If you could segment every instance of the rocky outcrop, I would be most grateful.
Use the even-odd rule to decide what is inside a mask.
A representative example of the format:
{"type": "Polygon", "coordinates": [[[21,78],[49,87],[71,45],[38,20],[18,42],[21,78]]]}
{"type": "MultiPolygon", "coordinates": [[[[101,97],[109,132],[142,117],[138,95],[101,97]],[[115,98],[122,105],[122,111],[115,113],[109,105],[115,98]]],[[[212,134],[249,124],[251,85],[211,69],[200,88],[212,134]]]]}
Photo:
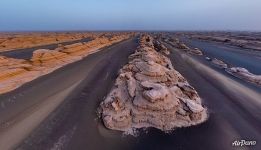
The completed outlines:
{"type": "Polygon", "coordinates": [[[121,35],[113,35],[110,39],[105,37],[97,38],[89,42],[85,43],[78,43],[64,46],[60,45],[56,50],[41,49],[34,51],[31,59],[29,60],[16,59],[0,56],[0,94],[8,92],[15,89],[19,87],[25,83],[33,80],[41,76],[49,73],[59,68],[68,64],[79,60],[90,54],[95,52],[103,47],[107,46],[125,39],[129,38],[130,34],[123,34],[121,35]]]}
{"type": "Polygon", "coordinates": [[[261,85],[261,75],[256,75],[252,73],[249,72],[246,68],[238,67],[231,67],[231,66],[229,67],[226,63],[221,60],[214,58],[212,59],[208,57],[206,57],[207,60],[212,62],[212,63],[220,68],[225,69],[226,72],[236,77],[245,81],[253,83],[259,85],[261,85]]]}
{"type": "Polygon", "coordinates": [[[100,112],[105,126],[110,129],[124,131],[130,133],[138,128],[153,127],[166,131],[174,129],[178,127],[185,127],[201,123],[205,120],[207,116],[206,109],[202,106],[200,97],[199,96],[193,87],[191,87],[184,77],[174,69],[169,59],[160,52],[160,50],[156,51],[154,46],[152,37],[143,35],[140,40],[140,44],[135,53],[129,56],[129,63],[120,70],[119,75],[113,88],[105,99],[100,105],[100,112]]]}
{"type": "Polygon", "coordinates": [[[195,33],[186,33],[190,38],[202,40],[207,41],[211,41],[218,42],[234,46],[248,49],[257,50],[261,51],[261,42],[260,33],[256,32],[248,32],[250,33],[244,32],[245,33],[239,32],[197,32],[195,33]]]}
{"type": "Polygon", "coordinates": [[[33,33],[13,34],[0,34],[0,51],[9,51],[15,49],[24,48],[28,48],[43,45],[52,44],[70,41],[78,40],[86,38],[96,38],[97,36],[97,34],[92,33],[88,32],[84,33],[84,32],[79,33],[75,32],[69,33],[64,33],[60,32],[62,33],[33,33]]]}
{"type": "Polygon", "coordinates": [[[155,39],[154,44],[155,50],[162,53],[166,55],[169,55],[170,54],[169,50],[164,46],[166,45],[163,45],[160,41],[156,40],[155,39]]]}
{"type": "Polygon", "coordinates": [[[65,48],[59,51],[66,53],[70,55],[77,56],[81,56],[83,57],[96,50],[103,47],[111,45],[113,43],[115,43],[120,41],[125,38],[121,37],[118,37],[113,39],[109,39],[105,37],[100,37],[102,38],[96,38],[96,39],[86,43],[77,43],[72,45],[66,46],[63,47],[65,48]]]}
{"type": "Polygon", "coordinates": [[[33,67],[32,66],[28,61],[24,60],[8,58],[3,56],[0,56],[0,93],[4,93],[14,89],[20,86],[24,83],[32,80],[38,77],[41,73],[40,71],[34,70],[29,70],[33,67]]]}
{"type": "Polygon", "coordinates": [[[196,55],[203,55],[203,52],[198,48],[193,48],[195,49],[190,49],[188,52],[188,53],[196,55]]]}
{"type": "Polygon", "coordinates": [[[203,55],[203,52],[198,48],[194,48],[194,49],[189,47],[183,43],[182,42],[181,43],[179,39],[175,38],[173,40],[173,38],[169,40],[168,43],[174,47],[181,50],[185,51],[187,53],[195,55],[203,55]]]}
{"type": "Polygon", "coordinates": [[[240,67],[234,67],[226,69],[227,72],[232,75],[239,78],[244,80],[250,82],[254,83],[258,85],[261,85],[261,75],[257,75],[250,73],[247,69],[240,67]]]}
{"type": "MultiPolygon", "coordinates": [[[[216,66],[220,68],[225,69],[226,72],[236,77],[245,81],[253,83],[257,85],[261,85],[261,75],[257,75],[249,72],[246,68],[238,67],[232,67],[233,64],[228,64],[223,61],[216,58],[212,58],[205,56],[205,58],[208,62],[209,61],[216,66]]],[[[207,33],[185,33],[191,38],[197,38],[203,40],[223,41],[224,42],[234,41],[235,42],[237,40],[233,40],[227,38],[230,37],[225,33],[213,33],[213,35],[209,36],[208,37],[207,33]],[[220,34],[221,37],[216,37],[216,35],[214,34],[220,34]],[[222,36],[228,36],[228,37],[224,37],[222,36]],[[222,35],[222,34],[224,34],[226,35],[222,35]]],[[[173,46],[173,47],[186,51],[187,53],[191,53],[191,52],[188,47],[187,47],[182,44],[181,43],[178,38],[167,38],[164,40],[173,46]]],[[[257,40],[257,38],[256,37],[252,39],[252,34],[246,34],[246,35],[241,37],[236,35],[232,37],[238,39],[238,41],[240,41],[239,39],[257,40]]],[[[203,55],[203,53],[199,51],[199,55],[203,55]]],[[[234,46],[237,44],[233,44],[234,46]]],[[[200,50],[196,48],[196,50],[200,50]]],[[[242,46],[243,47],[247,45],[242,46]]]]}
{"type": "Polygon", "coordinates": [[[221,68],[225,69],[229,66],[221,60],[220,60],[216,58],[215,58],[211,60],[212,63],[217,66],[221,68]]]}
{"type": "Polygon", "coordinates": [[[77,60],[81,59],[81,57],[71,56],[66,53],[60,52],[61,51],[51,50],[44,49],[40,49],[35,51],[34,50],[33,56],[31,60],[34,66],[43,66],[51,68],[54,67],[59,66],[73,62],[77,60]]]}

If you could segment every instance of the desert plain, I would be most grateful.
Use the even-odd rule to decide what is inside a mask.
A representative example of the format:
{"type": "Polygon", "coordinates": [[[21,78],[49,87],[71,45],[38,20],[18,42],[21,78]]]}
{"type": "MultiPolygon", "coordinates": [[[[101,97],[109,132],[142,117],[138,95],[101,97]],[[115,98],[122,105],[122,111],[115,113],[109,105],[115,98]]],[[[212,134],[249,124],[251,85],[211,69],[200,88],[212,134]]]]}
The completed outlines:
{"type": "MultiPolygon", "coordinates": [[[[261,33],[253,32],[32,32],[28,33],[0,33],[0,149],[110,149],[230,149],[232,142],[236,139],[241,139],[261,141],[261,117],[261,33]]],[[[260,147],[260,143],[256,143],[255,148],[260,147]]]]}

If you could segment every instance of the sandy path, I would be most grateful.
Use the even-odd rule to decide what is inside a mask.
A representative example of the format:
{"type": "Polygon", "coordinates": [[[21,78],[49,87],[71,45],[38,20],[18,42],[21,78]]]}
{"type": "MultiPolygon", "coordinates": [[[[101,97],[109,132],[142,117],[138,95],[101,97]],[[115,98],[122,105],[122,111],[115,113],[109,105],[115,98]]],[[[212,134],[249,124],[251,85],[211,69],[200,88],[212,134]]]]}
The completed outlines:
{"type": "MultiPolygon", "coordinates": [[[[41,122],[48,116],[53,114],[52,112],[65,101],[73,96],[77,95],[86,84],[86,79],[95,82],[94,77],[99,79],[99,75],[93,73],[99,70],[107,70],[107,73],[104,74],[106,79],[111,69],[114,69],[113,73],[116,74],[118,70],[118,67],[114,68],[106,67],[108,61],[112,62],[120,67],[121,64],[112,59],[112,55],[117,56],[117,53],[128,47],[129,43],[135,43],[136,39],[130,39],[108,47],[96,53],[91,54],[82,60],[68,65],[42,77],[24,85],[21,87],[9,93],[0,95],[0,123],[2,127],[0,130],[0,149],[9,149],[14,147],[29,135],[37,127],[42,124],[41,122]]],[[[127,57],[130,53],[126,51],[124,59],[127,59],[127,57]]],[[[136,46],[135,44],[130,50],[134,50],[136,46]]],[[[95,83],[90,84],[95,86],[95,83]]],[[[63,132],[67,132],[67,130],[63,132]]]]}
{"type": "Polygon", "coordinates": [[[1,149],[12,149],[14,148],[36,128],[53,110],[59,106],[64,99],[74,90],[74,88],[78,86],[81,81],[79,81],[53,95],[44,100],[44,101],[29,109],[28,109],[20,115],[11,120],[12,124],[11,126],[5,127],[0,129],[0,145],[1,149]]]}

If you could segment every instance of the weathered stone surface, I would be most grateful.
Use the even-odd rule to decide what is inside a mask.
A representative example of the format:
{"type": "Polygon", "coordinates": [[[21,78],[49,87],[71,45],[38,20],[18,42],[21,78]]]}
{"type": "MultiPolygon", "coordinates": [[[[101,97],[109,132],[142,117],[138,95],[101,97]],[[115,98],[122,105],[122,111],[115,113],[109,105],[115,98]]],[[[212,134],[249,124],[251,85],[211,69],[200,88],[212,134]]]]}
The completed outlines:
{"type": "Polygon", "coordinates": [[[44,67],[53,68],[53,67],[58,68],[67,64],[81,59],[83,57],[71,56],[65,53],[59,51],[53,50],[40,49],[35,51],[34,50],[33,56],[31,60],[33,65],[36,66],[40,66],[44,67]]]}
{"type": "MultiPolygon", "coordinates": [[[[25,83],[33,80],[41,76],[49,73],[63,66],[73,62],[77,61],[90,54],[95,52],[101,48],[107,46],[125,39],[129,38],[130,34],[120,34],[118,35],[111,35],[111,38],[101,37],[86,43],[78,43],[64,46],[60,44],[57,49],[53,50],[43,49],[35,50],[31,59],[29,60],[16,59],[0,56],[0,94],[3,93],[8,92],[15,89],[19,87],[25,83]]],[[[135,87],[133,82],[129,82],[130,90],[130,94],[134,95],[134,90],[130,87],[135,87]]],[[[131,78],[131,76],[128,77],[131,78]]]]}
{"type": "Polygon", "coordinates": [[[0,51],[9,51],[14,49],[23,48],[35,47],[36,46],[51,44],[57,43],[70,41],[83,39],[84,38],[95,38],[97,35],[93,33],[88,32],[84,33],[84,32],[79,33],[75,32],[69,33],[53,33],[49,32],[51,33],[33,33],[13,34],[8,33],[4,34],[0,34],[0,51]]]}
{"type": "Polygon", "coordinates": [[[219,42],[242,48],[245,48],[255,50],[261,50],[261,42],[260,33],[255,33],[251,32],[247,33],[248,32],[243,33],[243,34],[239,32],[200,32],[202,33],[196,32],[198,33],[189,33],[188,35],[190,38],[209,41],[219,42]]]}
{"type": "Polygon", "coordinates": [[[0,56],[0,93],[4,93],[14,89],[20,86],[24,83],[36,78],[37,77],[41,74],[41,72],[36,70],[29,70],[33,67],[32,66],[27,60],[9,58],[2,56],[0,56]]]}
{"type": "Polygon", "coordinates": [[[261,75],[257,75],[250,73],[247,69],[239,67],[231,67],[233,68],[229,68],[225,70],[232,75],[244,80],[250,82],[254,83],[258,85],[261,85],[261,75]]]}
{"type": "Polygon", "coordinates": [[[153,45],[153,37],[145,35],[140,38],[140,45],[134,54],[129,56],[129,63],[120,70],[119,75],[113,88],[106,98],[100,105],[101,115],[105,126],[110,129],[124,131],[129,133],[137,128],[150,127],[154,127],[166,131],[171,130],[177,127],[189,126],[203,122],[207,118],[206,109],[201,104],[201,100],[194,88],[189,85],[187,81],[183,78],[181,74],[176,71],[167,57],[161,54],[160,46],[153,45]],[[158,47],[156,52],[155,47],[158,47]]]}
{"type": "Polygon", "coordinates": [[[177,39],[172,39],[168,41],[166,41],[174,47],[181,50],[185,51],[187,53],[195,55],[203,55],[203,53],[199,48],[195,48],[193,49],[189,47],[177,39]]]}
{"type": "Polygon", "coordinates": [[[203,52],[198,48],[193,48],[195,49],[191,49],[187,52],[195,55],[203,55],[203,52]]]}
{"type": "Polygon", "coordinates": [[[226,63],[225,63],[221,60],[215,58],[211,60],[212,63],[221,68],[226,69],[228,67],[226,63]]]}
{"type": "Polygon", "coordinates": [[[154,44],[155,50],[162,53],[166,55],[169,55],[170,54],[169,50],[164,46],[166,45],[163,45],[160,41],[156,40],[154,40],[154,44]]]}

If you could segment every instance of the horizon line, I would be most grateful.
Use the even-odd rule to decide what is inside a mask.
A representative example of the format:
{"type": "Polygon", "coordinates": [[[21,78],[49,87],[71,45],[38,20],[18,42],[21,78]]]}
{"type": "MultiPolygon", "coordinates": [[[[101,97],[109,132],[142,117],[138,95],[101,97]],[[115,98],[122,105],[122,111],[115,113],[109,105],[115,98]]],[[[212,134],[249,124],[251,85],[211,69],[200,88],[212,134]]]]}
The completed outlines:
{"type": "Polygon", "coordinates": [[[28,32],[261,32],[261,30],[235,30],[231,29],[217,30],[213,29],[213,30],[208,29],[204,30],[177,30],[143,30],[144,29],[137,30],[139,29],[135,30],[123,30],[119,29],[115,30],[82,30],[75,30],[72,29],[68,30],[9,30],[3,31],[5,30],[0,30],[0,33],[11,33],[28,32]]]}

